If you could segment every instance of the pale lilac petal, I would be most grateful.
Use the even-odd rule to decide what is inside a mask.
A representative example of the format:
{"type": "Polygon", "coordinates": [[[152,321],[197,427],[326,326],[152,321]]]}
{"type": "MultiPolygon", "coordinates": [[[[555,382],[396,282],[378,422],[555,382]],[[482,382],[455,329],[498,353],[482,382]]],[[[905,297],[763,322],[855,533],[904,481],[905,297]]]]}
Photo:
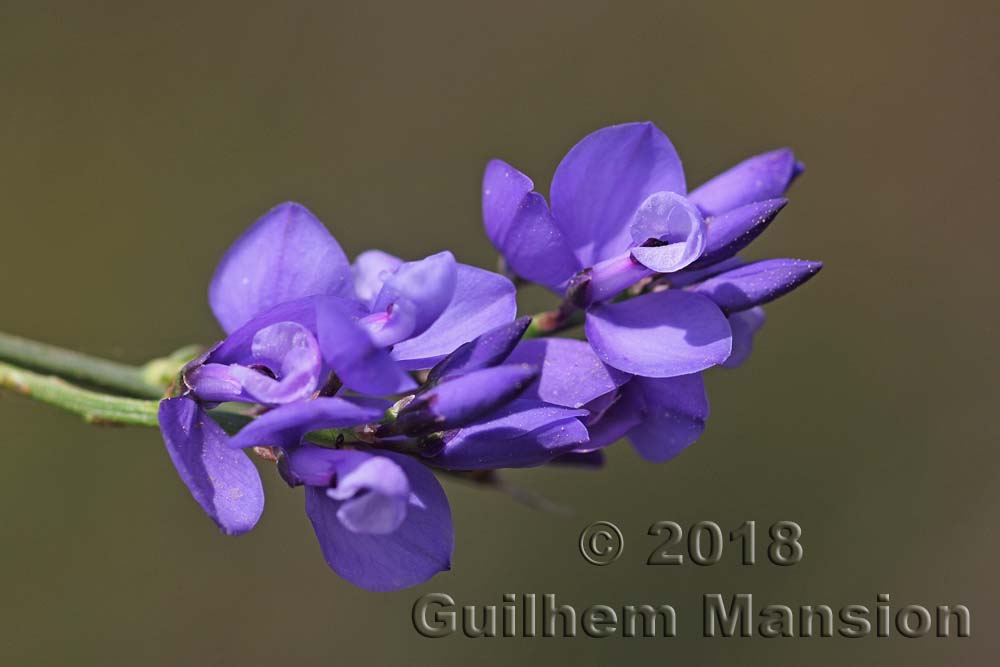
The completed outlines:
{"type": "Polygon", "coordinates": [[[530,178],[503,161],[491,160],[485,170],[482,189],[482,213],[487,236],[505,259],[511,270],[521,278],[556,289],[582,268],[553,219],[544,198],[533,190],[534,186],[530,178]]]}
{"type": "Polygon", "coordinates": [[[701,256],[690,266],[694,269],[708,267],[731,257],[748,245],[762,233],[788,202],[788,199],[778,198],[745,205],[708,220],[707,227],[706,247],[701,256]]]}
{"type": "Polygon", "coordinates": [[[458,272],[454,256],[447,250],[418,261],[401,264],[385,281],[372,307],[373,313],[387,313],[388,319],[380,328],[393,331],[392,336],[378,335],[375,339],[383,346],[388,346],[422,332],[436,320],[450,303],[455,293],[458,272]],[[408,324],[402,327],[393,323],[400,318],[408,324]]]}
{"type": "Polygon", "coordinates": [[[766,316],[763,308],[757,307],[729,315],[728,319],[733,333],[733,347],[731,355],[722,365],[727,368],[736,368],[746,361],[752,351],[754,335],[765,323],[766,316]]]}
{"type": "Polygon", "coordinates": [[[388,351],[378,346],[358,321],[337,302],[323,302],[317,306],[316,324],[320,348],[326,361],[346,387],[362,393],[377,395],[386,395],[413,389],[416,385],[410,376],[391,357],[388,351]]]}
{"type": "Polygon", "coordinates": [[[590,134],[573,147],[558,166],[551,184],[551,200],[554,219],[582,265],[587,267],[626,251],[630,245],[629,224],[634,213],[651,194],[664,191],[685,194],[686,188],[681,162],[668,138],[650,122],[611,126],[590,134]]]}
{"type": "Polygon", "coordinates": [[[403,260],[384,252],[377,250],[368,250],[358,255],[352,267],[354,282],[355,295],[367,308],[371,309],[385,282],[399,266],[403,264],[403,260]]]}
{"type": "Polygon", "coordinates": [[[462,345],[432,368],[427,376],[426,385],[434,385],[446,378],[497,365],[504,361],[518,343],[531,323],[531,316],[525,316],[495,328],[462,345]]]}
{"type": "Polygon", "coordinates": [[[373,345],[379,348],[389,348],[394,344],[409,337],[415,333],[419,316],[418,307],[416,303],[409,301],[402,301],[390,305],[386,310],[374,312],[360,319],[358,323],[367,333],[373,345]]]}
{"type": "Polygon", "coordinates": [[[643,266],[660,273],[670,273],[681,269],[698,259],[705,247],[707,230],[705,222],[697,208],[682,196],[668,192],[658,192],[649,196],[637,210],[630,224],[630,233],[634,242],[640,245],[631,250],[631,256],[643,266]]]}
{"type": "Polygon", "coordinates": [[[819,262],[791,259],[772,259],[752,263],[710,278],[690,288],[692,292],[704,295],[710,298],[726,313],[737,312],[761,305],[780,297],[806,282],[819,272],[823,265],[819,262]]]}
{"type": "Polygon", "coordinates": [[[449,568],[454,545],[453,527],[447,498],[433,474],[420,463],[406,456],[385,452],[378,455],[390,460],[402,469],[408,480],[410,491],[405,517],[397,529],[387,534],[379,534],[355,532],[346,526],[340,515],[341,503],[329,497],[323,487],[306,487],[306,511],[312,523],[325,559],[336,573],[356,586],[373,591],[393,591],[416,585],[449,568]]]}
{"type": "Polygon", "coordinates": [[[263,216],[232,245],[219,264],[209,290],[210,305],[222,328],[229,334],[253,318],[280,304],[313,295],[330,295],[351,296],[353,291],[350,266],[340,246],[322,223],[302,205],[289,202],[276,207],[263,216]]]}
{"type": "Polygon", "coordinates": [[[336,515],[345,528],[355,533],[383,535],[395,531],[405,520],[410,493],[409,481],[402,468],[389,458],[355,450],[341,450],[305,445],[290,450],[283,460],[285,476],[295,483],[323,488],[328,498],[337,502],[336,515]]]}
{"type": "Polygon", "coordinates": [[[398,529],[405,519],[407,513],[410,490],[408,479],[400,466],[384,456],[372,456],[358,451],[343,451],[341,455],[347,454],[348,460],[338,466],[335,486],[327,489],[327,496],[333,500],[342,502],[336,516],[346,528],[355,533],[382,535],[391,533],[398,529]]]}
{"type": "Polygon", "coordinates": [[[508,358],[507,364],[529,364],[542,369],[538,379],[521,394],[521,399],[535,399],[561,406],[579,408],[600,396],[612,391],[627,381],[630,376],[603,363],[586,342],[563,338],[541,338],[521,341],[508,358]]]}
{"type": "Polygon", "coordinates": [[[193,399],[182,397],[163,400],[159,407],[159,422],[168,453],[179,475],[190,491],[195,500],[224,533],[234,535],[245,533],[254,527],[263,511],[264,495],[260,477],[253,463],[244,452],[231,449],[227,444],[228,436],[193,399]]]}
{"type": "Polygon", "coordinates": [[[280,322],[261,329],[255,335],[251,346],[252,366],[242,365],[230,365],[230,375],[242,384],[246,400],[267,405],[275,405],[308,398],[318,389],[323,365],[318,343],[312,333],[302,325],[292,322],[280,322]]]}
{"type": "Polygon", "coordinates": [[[726,361],[731,351],[731,332],[726,318],[710,299],[696,294],[669,290],[644,295],[618,303],[597,306],[588,312],[585,325],[587,338],[597,354],[606,363],[625,372],[652,377],[670,377],[697,372],[726,361]]]}
{"type": "Polygon", "coordinates": [[[637,378],[633,381],[641,393],[645,404],[645,414],[643,420],[628,432],[628,438],[642,457],[652,462],[662,462],[672,459],[684,449],[698,439],[704,430],[709,411],[709,406],[701,376],[694,374],[670,378],[637,378]]]}
{"type": "Polygon", "coordinates": [[[793,180],[804,171],[804,165],[796,159],[791,149],[784,148],[751,157],[708,181],[691,192],[689,197],[702,211],[707,216],[716,216],[753,202],[776,198],[784,195],[793,180]]]}
{"type": "Polygon", "coordinates": [[[252,350],[254,338],[261,329],[280,322],[294,322],[303,326],[311,332],[316,333],[316,314],[317,306],[323,304],[327,307],[335,307],[356,319],[368,313],[358,301],[332,296],[313,296],[279,305],[246,323],[233,332],[223,341],[212,349],[204,358],[205,363],[236,364],[252,363],[252,350]]]}
{"type": "Polygon", "coordinates": [[[467,470],[538,466],[587,442],[588,438],[587,430],[579,418],[588,416],[586,411],[553,406],[538,401],[518,399],[478,423],[444,434],[441,452],[427,459],[432,465],[446,469],[467,470]]]}
{"type": "Polygon", "coordinates": [[[434,323],[422,334],[396,344],[392,351],[392,357],[408,370],[430,368],[461,345],[498,326],[513,321],[516,313],[516,289],[510,281],[500,275],[470,266],[459,264],[455,292],[451,301],[434,323]]]}
{"type": "Polygon", "coordinates": [[[504,364],[467,373],[439,384],[416,395],[414,399],[399,411],[394,427],[397,431],[410,435],[419,435],[461,427],[506,404],[523,392],[539,373],[539,367],[527,364],[504,364]]]}
{"type": "Polygon", "coordinates": [[[340,398],[332,397],[321,397],[311,400],[294,402],[271,410],[256,418],[228,440],[228,445],[233,448],[261,446],[295,447],[307,433],[318,430],[356,426],[379,421],[391,403],[379,399],[363,397],[340,398]]]}

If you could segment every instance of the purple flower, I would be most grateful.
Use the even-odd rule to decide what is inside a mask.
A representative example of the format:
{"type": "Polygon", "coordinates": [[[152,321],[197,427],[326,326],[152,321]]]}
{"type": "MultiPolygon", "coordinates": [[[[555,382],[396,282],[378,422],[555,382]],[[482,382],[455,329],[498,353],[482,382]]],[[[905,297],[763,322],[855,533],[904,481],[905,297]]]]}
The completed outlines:
{"type": "MultiPolygon", "coordinates": [[[[700,374],[663,378],[647,378],[632,376],[603,363],[585,342],[567,339],[550,338],[521,341],[506,362],[532,363],[542,369],[536,381],[521,394],[522,398],[538,398],[552,404],[583,410],[589,439],[574,446],[552,462],[579,462],[582,455],[591,454],[626,436],[641,456],[650,461],[659,462],[672,458],[701,435],[708,415],[708,404],[700,374]]],[[[583,462],[593,466],[600,461],[584,457],[583,462]]]]}
{"type": "Polygon", "coordinates": [[[333,237],[304,207],[286,203],[267,214],[237,241],[223,259],[210,288],[210,303],[228,336],[182,370],[180,396],[163,401],[159,419],[169,455],[197,502],[226,534],[240,534],[253,528],[263,509],[262,481],[244,449],[269,447],[288,483],[306,486],[306,507],[327,563],[347,580],[371,590],[393,590],[418,583],[449,567],[453,540],[448,501],[427,465],[458,469],[474,458],[480,468],[541,464],[587,441],[588,433],[580,418],[587,412],[548,405],[540,400],[513,400],[538,376],[538,368],[528,363],[503,363],[529,326],[530,318],[515,319],[514,287],[502,276],[457,263],[448,251],[411,263],[374,250],[362,254],[351,268],[333,237]],[[213,420],[210,410],[218,403],[235,401],[263,406],[263,413],[230,438],[213,420]],[[390,401],[355,394],[405,395],[389,413],[390,401]],[[426,382],[419,387],[408,371],[429,369],[426,382]]]}
{"type": "Polygon", "coordinates": [[[168,453],[178,473],[191,492],[195,500],[224,533],[234,535],[245,533],[255,526],[263,511],[264,497],[261,480],[254,464],[244,452],[230,449],[226,444],[228,437],[221,427],[193,399],[180,397],[163,400],[159,408],[159,420],[168,453]]]}
{"type": "Polygon", "coordinates": [[[538,367],[527,364],[506,364],[472,371],[447,380],[415,395],[399,412],[392,431],[412,436],[453,429],[469,424],[516,398],[539,373],[538,367]]]}
{"type": "Polygon", "coordinates": [[[732,353],[722,365],[728,368],[739,367],[749,356],[754,336],[764,323],[765,316],[761,305],[791,291],[811,278],[822,268],[822,263],[790,259],[765,260],[748,265],[734,256],[761,234],[788,202],[783,196],[793,181],[805,171],[790,149],[779,149],[747,159],[692,191],[689,198],[707,218],[706,248],[700,257],[687,268],[664,279],[664,285],[688,289],[709,296],[726,313],[732,332],[732,353]]]}
{"type": "Polygon", "coordinates": [[[432,472],[416,460],[396,452],[365,449],[362,442],[346,442],[334,449],[313,445],[306,440],[307,433],[374,421],[389,404],[373,399],[320,398],[281,406],[256,419],[227,442],[228,449],[262,446],[280,447],[284,453],[279,465],[285,479],[291,486],[306,485],[306,509],[326,561],[335,572],[352,583],[369,590],[388,591],[415,585],[450,567],[453,544],[453,530],[448,500],[432,472]]]}
{"type": "Polygon", "coordinates": [[[411,263],[374,250],[361,254],[352,268],[334,237],[306,208],[289,202],[269,211],[235,242],[220,262],[209,291],[210,306],[229,337],[184,374],[188,389],[201,400],[216,402],[232,400],[277,405],[304,398],[321,389],[332,371],[345,388],[369,394],[389,394],[416,388],[406,371],[431,367],[457,347],[486,331],[513,320],[516,309],[514,285],[500,275],[458,263],[448,251],[411,263]]]}
{"type": "MultiPolygon", "coordinates": [[[[257,471],[242,451],[225,449],[226,436],[206,410],[221,402],[237,401],[270,407],[308,405],[314,410],[328,402],[307,400],[348,390],[382,395],[417,389],[407,370],[431,367],[461,345],[494,328],[512,322],[516,310],[513,285],[501,276],[457,263],[447,251],[416,262],[406,262],[376,251],[365,252],[352,267],[335,239],[317,219],[302,206],[288,202],[267,213],[234,243],[221,261],[209,290],[210,306],[229,336],[186,367],[182,375],[181,397],[164,401],[160,411],[161,428],[169,455],[195,499],[224,532],[237,535],[252,528],[264,507],[257,471]]],[[[385,406],[373,409],[369,406],[338,417],[353,426],[380,420],[385,406]]]]}
{"type": "Polygon", "coordinates": [[[582,139],[561,161],[552,179],[550,208],[528,177],[500,160],[489,162],[483,180],[483,215],[486,232],[513,272],[566,296],[566,305],[586,309],[585,333],[599,359],[619,370],[644,377],[667,378],[692,374],[726,362],[733,350],[732,315],[755,307],[798,286],[821,268],[818,263],[771,260],[780,263],[729,276],[719,275],[715,284],[673,289],[672,277],[718,265],[736,254],[763,231],[787,202],[781,196],[802,168],[789,150],[775,151],[746,161],[688,194],[680,161],[668,138],[651,123],[634,123],[603,128],[582,139]],[[645,281],[649,289],[633,298],[612,303],[619,293],[645,281]]]}
{"type": "Polygon", "coordinates": [[[647,461],[668,461],[702,435],[709,410],[701,372],[714,365],[738,366],[748,355],[765,315],[760,306],[800,286],[821,268],[820,263],[786,259],[746,262],[737,256],[785,207],[784,190],[803,169],[789,150],[775,151],[747,160],[688,194],[679,158],[667,137],[649,122],[608,127],[586,137],[565,156],[552,179],[551,209],[527,177],[499,160],[488,164],[482,189],[485,230],[514,273],[556,291],[564,300],[552,318],[516,319],[515,287],[506,277],[461,264],[447,251],[409,262],[377,250],[364,252],[351,264],[331,233],[303,206],[286,202],[264,215],[226,252],[211,282],[208,301],[227,337],[183,368],[174,396],[160,403],[160,425],[169,456],[196,501],[224,533],[238,535],[253,528],[264,508],[261,480],[245,450],[266,454],[289,485],[305,487],[306,509],[327,564],[349,582],[371,590],[389,591],[415,585],[450,567],[454,540],[449,503],[432,471],[478,471],[549,464],[600,466],[602,448],[625,436],[647,461]],[[219,403],[250,403],[255,418],[230,437],[212,417],[219,403]],[[575,310],[583,310],[586,341],[555,338],[521,339],[534,321],[533,335],[566,326],[575,310]]]}
{"type": "Polygon", "coordinates": [[[432,437],[426,462],[440,468],[454,470],[478,470],[513,467],[529,467],[545,464],[560,456],[578,450],[590,437],[582,421],[589,413],[585,410],[576,410],[555,406],[538,400],[515,400],[483,419],[459,429],[448,431],[432,437]]]}
{"type": "Polygon", "coordinates": [[[690,199],[706,216],[719,216],[745,205],[781,197],[795,179],[805,171],[805,165],[797,160],[790,149],[784,148],[751,157],[711,179],[691,192],[690,199]]]}
{"type": "Polygon", "coordinates": [[[704,430],[710,409],[700,373],[669,378],[632,377],[620,390],[601,401],[599,410],[594,410],[589,427],[591,448],[603,447],[625,436],[641,456],[650,462],[663,462],[673,458],[698,439],[704,430]]]}

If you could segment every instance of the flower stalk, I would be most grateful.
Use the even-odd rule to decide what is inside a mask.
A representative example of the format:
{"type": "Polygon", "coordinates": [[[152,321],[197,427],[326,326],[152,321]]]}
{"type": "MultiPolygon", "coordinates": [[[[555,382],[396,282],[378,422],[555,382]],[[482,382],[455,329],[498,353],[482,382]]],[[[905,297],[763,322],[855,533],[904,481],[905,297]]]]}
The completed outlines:
{"type": "Polygon", "coordinates": [[[80,388],[58,377],[37,373],[0,362],[0,387],[60,408],[80,416],[89,423],[107,425],[135,425],[157,427],[158,401],[146,400],[114,396],[80,388]]]}
{"type": "Polygon", "coordinates": [[[145,368],[119,363],[78,352],[0,332],[0,361],[21,367],[110,390],[123,395],[135,398],[154,399],[162,398],[166,387],[151,381],[145,368]]]}

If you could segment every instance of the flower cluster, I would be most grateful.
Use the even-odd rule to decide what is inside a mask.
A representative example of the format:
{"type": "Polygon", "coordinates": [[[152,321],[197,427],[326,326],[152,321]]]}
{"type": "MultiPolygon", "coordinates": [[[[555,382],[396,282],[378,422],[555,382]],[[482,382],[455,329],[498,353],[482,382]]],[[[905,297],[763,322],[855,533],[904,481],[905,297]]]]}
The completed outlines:
{"type": "Polygon", "coordinates": [[[454,539],[449,503],[433,471],[482,476],[496,469],[570,462],[600,465],[601,449],[625,436],[648,461],[667,461],[696,440],[704,429],[709,409],[700,373],[714,365],[736,366],[746,358],[764,316],[760,306],[803,283],[820,269],[820,263],[782,259],[746,262],[736,256],[786,205],[782,195],[803,167],[787,149],[753,157],[688,193],[679,158],[665,135],[649,122],[608,127],[583,138],[560,163],[552,182],[550,207],[525,175],[500,160],[486,166],[482,197],[485,228],[512,277],[541,284],[562,297],[558,309],[535,317],[516,318],[515,284],[506,276],[458,263],[449,251],[409,262],[376,250],[361,253],[352,264],[330,232],[305,207],[288,202],[263,215],[225,254],[210,285],[209,302],[227,337],[184,367],[173,396],[160,403],[159,421],[170,458],[197,502],[226,534],[242,534],[256,525],[265,504],[262,483],[248,450],[274,461],[288,485],[305,487],[306,509],[326,561],[341,577],[368,590],[394,590],[415,585],[450,567],[454,539]],[[245,403],[249,422],[230,434],[217,406],[245,403]],[[586,340],[555,336],[582,322],[586,340]]]}

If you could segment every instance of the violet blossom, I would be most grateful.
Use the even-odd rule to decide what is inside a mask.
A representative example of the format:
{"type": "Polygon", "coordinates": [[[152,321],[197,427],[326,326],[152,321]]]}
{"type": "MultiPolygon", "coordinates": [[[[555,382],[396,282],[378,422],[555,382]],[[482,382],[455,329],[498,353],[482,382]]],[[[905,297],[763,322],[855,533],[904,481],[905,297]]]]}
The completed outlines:
{"type": "Polygon", "coordinates": [[[548,401],[589,410],[590,440],[575,453],[594,452],[626,435],[642,456],[651,461],[667,461],[696,440],[703,431],[709,410],[700,372],[714,365],[737,367],[750,353],[753,337],[765,321],[761,305],[790,291],[818,273],[821,263],[782,259],[748,263],[735,257],[770,224],[788,202],[782,196],[804,167],[786,148],[750,158],[688,193],[680,161],[669,139],[651,123],[634,123],[603,128],[582,139],[561,161],[551,183],[551,209],[526,175],[498,159],[488,163],[483,182],[483,215],[486,232],[514,275],[543,285],[565,298],[557,316],[566,319],[575,308],[586,310],[585,331],[590,348],[556,341],[525,341],[511,358],[521,362],[553,356],[564,361],[543,366],[556,369],[536,383],[548,401]],[[601,391],[580,392],[580,386],[599,387],[601,391]],[[574,361],[566,361],[568,350],[573,350],[574,361]]]}
{"type": "Polygon", "coordinates": [[[260,477],[247,451],[267,452],[288,485],[305,487],[306,509],[327,564],[348,581],[371,590],[394,590],[419,583],[450,567],[454,539],[450,505],[433,471],[462,474],[550,464],[600,466],[603,448],[625,436],[647,461],[669,461],[704,432],[709,408],[701,373],[714,365],[736,366],[746,359],[765,317],[761,306],[801,285],[821,268],[820,263],[785,259],[748,262],[737,256],[785,207],[784,193],[803,167],[787,149],[753,157],[688,193],[680,161],[668,138],[649,122],[607,127],[584,138],[563,158],[552,180],[551,208],[525,175],[497,159],[488,164],[482,185],[485,230],[513,274],[556,291],[564,301],[546,325],[516,315],[515,286],[504,276],[458,263],[448,250],[410,263],[376,249],[359,254],[352,265],[331,233],[305,207],[288,202],[267,213],[235,242],[219,263],[209,291],[209,303],[227,337],[184,367],[172,396],[160,403],[160,425],[170,458],[196,501],[224,533],[237,535],[254,528],[265,503],[260,477]],[[231,436],[212,418],[218,405],[233,402],[252,405],[252,420],[231,436]],[[570,325],[574,310],[584,313],[585,341],[549,336],[570,325]]]}
{"type": "Polygon", "coordinates": [[[577,412],[516,398],[538,376],[537,366],[502,363],[527,328],[530,318],[515,320],[514,287],[504,277],[457,263],[448,251],[409,263],[378,251],[363,253],[351,267],[333,237],[304,207],[287,203],[269,212],[243,235],[224,256],[211,285],[210,305],[229,336],[193,361],[181,373],[178,395],[162,402],[159,417],[168,453],[196,501],[226,534],[240,534],[253,528],[262,513],[264,500],[259,474],[243,449],[260,447],[275,452],[287,482],[306,486],[307,510],[326,560],[345,579],[371,590],[389,590],[416,584],[449,567],[453,538],[448,501],[428,466],[458,468],[457,460],[475,448],[478,468],[500,467],[512,461],[507,449],[519,444],[519,465],[541,465],[589,438],[577,412]],[[259,405],[263,413],[230,438],[212,418],[211,408],[228,401],[259,405]],[[476,434],[495,434],[501,422],[506,434],[521,434],[518,444],[494,437],[477,449],[476,434]],[[336,442],[318,447],[309,434],[342,429],[336,442]],[[419,385],[409,372],[428,368],[427,381],[419,385]],[[392,402],[378,397],[404,395],[386,417],[392,402]]]}
{"type": "Polygon", "coordinates": [[[730,257],[761,232],[783,206],[783,201],[770,201],[781,195],[801,169],[789,151],[780,151],[747,161],[688,194],[681,162],[668,138],[651,123],[633,123],[604,128],[585,137],[561,161],[551,183],[551,209],[526,175],[496,159],[487,166],[483,183],[483,213],[486,232],[514,274],[543,285],[566,297],[565,307],[586,308],[585,335],[598,356],[609,365],[635,375],[660,378],[687,375],[726,362],[732,352],[732,328],[726,315],[747,310],[802,284],[820,269],[819,263],[780,260],[780,269],[716,276],[717,284],[686,289],[650,290],[623,302],[612,301],[623,291],[638,284],[671,276],[696,267],[703,256],[712,265],[730,257]],[[743,299],[733,299],[731,294],[753,288],[743,299]]]}

